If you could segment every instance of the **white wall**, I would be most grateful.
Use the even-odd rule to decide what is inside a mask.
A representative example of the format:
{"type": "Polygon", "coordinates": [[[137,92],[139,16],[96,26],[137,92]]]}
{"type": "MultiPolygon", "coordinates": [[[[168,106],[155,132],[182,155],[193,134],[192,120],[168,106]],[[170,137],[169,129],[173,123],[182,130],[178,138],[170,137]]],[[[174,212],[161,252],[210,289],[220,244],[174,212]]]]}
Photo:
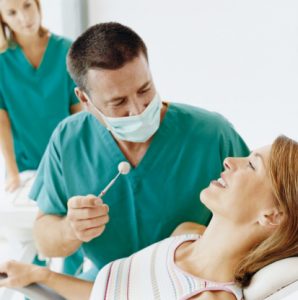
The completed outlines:
{"type": "Polygon", "coordinates": [[[171,101],[188,103],[221,112],[230,120],[252,148],[271,142],[276,135],[283,133],[298,140],[298,0],[184,0],[153,0],[149,1],[133,0],[89,0],[90,24],[106,21],[117,21],[130,26],[143,37],[149,49],[150,61],[156,85],[164,98],[171,101]]]}
{"type": "Polygon", "coordinates": [[[43,24],[53,32],[57,34],[65,36],[71,39],[75,39],[82,31],[85,24],[85,9],[87,2],[84,0],[41,0],[41,3],[43,15],[43,24]]]}

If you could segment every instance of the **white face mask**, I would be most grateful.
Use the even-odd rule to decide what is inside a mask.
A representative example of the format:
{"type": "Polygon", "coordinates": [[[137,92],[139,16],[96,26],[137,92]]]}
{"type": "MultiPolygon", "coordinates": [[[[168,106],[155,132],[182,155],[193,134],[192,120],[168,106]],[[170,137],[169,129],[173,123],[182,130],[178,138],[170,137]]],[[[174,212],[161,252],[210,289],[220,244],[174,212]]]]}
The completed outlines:
{"type": "Polygon", "coordinates": [[[152,100],[146,108],[141,114],[133,116],[114,118],[116,117],[108,117],[103,114],[97,107],[95,107],[92,101],[90,101],[93,105],[96,110],[104,121],[107,126],[108,130],[110,130],[116,138],[120,140],[139,143],[146,142],[156,132],[159,127],[160,123],[160,115],[162,106],[162,102],[157,92],[152,100]]]}

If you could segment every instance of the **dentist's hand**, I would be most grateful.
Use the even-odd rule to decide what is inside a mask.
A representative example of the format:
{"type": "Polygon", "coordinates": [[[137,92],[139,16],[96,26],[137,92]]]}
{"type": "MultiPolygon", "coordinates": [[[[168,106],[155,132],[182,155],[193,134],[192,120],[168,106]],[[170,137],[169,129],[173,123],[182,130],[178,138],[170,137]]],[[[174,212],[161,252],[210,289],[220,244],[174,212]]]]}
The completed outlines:
{"type": "Polygon", "coordinates": [[[105,229],[105,225],[109,222],[109,207],[103,203],[102,199],[97,197],[94,195],[90,195],[86,196],[76,196],[69,199],[68,204],[68,212],[65,220],[69,223],[69,227],[70,231],[68,237],[74,240],[78,240],[82,242],[88,242],[97,237],[101,235],[105,229]]]}

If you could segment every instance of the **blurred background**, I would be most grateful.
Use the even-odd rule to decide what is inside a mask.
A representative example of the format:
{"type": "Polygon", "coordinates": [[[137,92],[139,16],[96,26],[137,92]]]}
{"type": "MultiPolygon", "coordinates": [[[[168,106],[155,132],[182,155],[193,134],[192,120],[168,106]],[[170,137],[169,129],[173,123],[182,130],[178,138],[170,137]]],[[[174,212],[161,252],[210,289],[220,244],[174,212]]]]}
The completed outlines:
{"type": "MultiPolygon", "coordinates": [[[[149,1],[135,0],[42,0],[43,16],[44,24],[54,32],[74,39],[89,26],[99,22],[118,21],[131,27],[142,36],[149,49],[150,64],[157,88],[164,99],[171,102],[182,102],[219,112],[230,120],[252,149],[271,142],[275,136],[282,133],[298,140],[298,0],[252,0],[248,1],[238,0],[153,0],[149,1]]],[[[4,179],[3,161],[0,159],[0,181],[4,179]]]]}

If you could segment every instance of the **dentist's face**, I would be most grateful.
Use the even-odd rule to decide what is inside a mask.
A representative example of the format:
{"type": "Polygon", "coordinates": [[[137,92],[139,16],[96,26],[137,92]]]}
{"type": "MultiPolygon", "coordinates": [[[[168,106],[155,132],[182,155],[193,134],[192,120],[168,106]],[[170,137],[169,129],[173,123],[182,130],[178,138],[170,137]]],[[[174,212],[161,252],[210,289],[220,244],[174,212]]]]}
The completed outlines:
{"type": "Polygon", "coordinates": [[[267,168],[270,151],[270,146],[255,150],[251,155],[245,158],[226,158],[224,162],[225,171],[221,175],[221,179],[211,182],[208,188],[204,189],[201,193],[201,200],[212,212],[236,223],[253,223],[257,221],[261,212],[274,207],[274,201],[271,185],[267,168]]]}
{"type": "Polygon", "coordinates": [[[0,0],[0,10],[2,19],[15,34],[23,36],[35,34],[37,33],[40,27],[41,22],[41,18],[39,10],[37,4],[35,0],[0,0]]]}
{"type": "MultiPolygon", "coordinates": [[[[119,69],[113,70],[98,70],[94,69],[88,71],[87,76],[89,95],[94,105],[105,115],[109,117],[123,117],[137,115],[142,113],[154,97],[156,92],[147,60],[141,53],[139,56],[119,69]]],[[[88,110],[98,118],[98,114],[91,103],[88,100],[85,104],[88,110]]]]}

